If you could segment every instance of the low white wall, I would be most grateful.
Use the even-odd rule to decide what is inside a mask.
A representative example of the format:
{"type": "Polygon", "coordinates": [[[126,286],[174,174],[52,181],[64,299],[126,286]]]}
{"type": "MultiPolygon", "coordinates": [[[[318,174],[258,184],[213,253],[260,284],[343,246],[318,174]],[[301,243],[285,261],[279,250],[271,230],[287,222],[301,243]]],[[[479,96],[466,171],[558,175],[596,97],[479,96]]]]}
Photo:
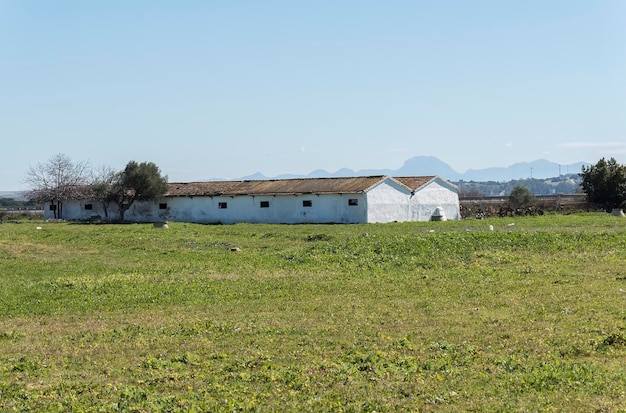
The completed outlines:
{"type": "Polygon", "coordinates": [[[366,222],[366,204],[364,196],[360,194],[305,195],[259,196],[210,197],[175,197],[167,198],[155,203],[136,203],[126,212],[125,219],[129,221],[173,221],[204,223],[220,223],[227,224],[244,222],[255,223],[285,223],[289,224],[308,223],[355,223],[366,222]],[[357,205],[349,205],[349,199],[357,199],[357,205]],[[303,207],[303,201],[311,201],[311,207],[303,207]],[[261,202],[266,202],[270,205],[261,209],[261,202]],[[167,204],[166,209],[159,209],[159,204],[167,204]],[[220,203],[225,203],[227,208],[220,208],[220,203]]]}
{"type": "MultiPolygon", "coordinates": [[[[87,221],[93,216],[99,215],[103,219],[105,218],[104,211],[100,203],[80,200],[71,200],[63,203],[62,208],[61,217],[56,217],[67,220],[82,220],[87,221]],[[92,210],[85,209],[85,205],[89,204],[92,206],[92,210]]],[[[49,203],[44,206],[44,219],[55,219],[54,211],[50,210],[50,205],[49,203]]],[[[117,218],[118,216],[117,208],[113,205],[111,205],[111,210],[113,210],[113,218],[117,218]]],[[[112,213],[109,210],[109,215],[112,213]]]]}

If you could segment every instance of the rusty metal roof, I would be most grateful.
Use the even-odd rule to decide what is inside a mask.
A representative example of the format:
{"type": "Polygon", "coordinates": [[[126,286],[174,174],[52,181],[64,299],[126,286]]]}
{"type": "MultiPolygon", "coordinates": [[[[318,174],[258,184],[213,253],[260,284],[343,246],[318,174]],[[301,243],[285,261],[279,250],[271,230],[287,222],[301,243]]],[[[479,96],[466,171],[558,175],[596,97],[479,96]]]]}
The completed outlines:
{"type": "Polygon", "coordinates": [[[410,176],[406,177],[394,177],[394,179],[410,189],[411,191],[415,191],[435,178],[437,176],[410,176]]]}
{"type": "Polygon", "coordinates": [[[169,183],[166,197],[194,196],[226,196],[249,195],[289,195],[315,194],[362,193],[386,178],[386,176],[370,176],[364,177],[324,178],[312,178],[265,180],[221,181],[178,183],[169,183]]]}

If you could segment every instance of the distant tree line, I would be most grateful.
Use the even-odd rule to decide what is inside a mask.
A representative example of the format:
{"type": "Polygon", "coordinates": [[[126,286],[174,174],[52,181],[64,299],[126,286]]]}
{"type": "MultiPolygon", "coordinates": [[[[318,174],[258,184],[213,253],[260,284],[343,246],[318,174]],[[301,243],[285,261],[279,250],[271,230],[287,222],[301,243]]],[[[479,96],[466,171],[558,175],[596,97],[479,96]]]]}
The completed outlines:
{"type": "Polygon", "coordinates": [[[600,208],[608,212],[614,209],[626,209],[626,165],[621,165],[613,157],[608,160],[601,158],[595,165],[583,166],[581,173],[576,176],[571,176],[557,180],[545,180],[529,179],[499,183],[500,182],[462,182],[456,183],[461,189],[461,197],[494,196],[508,196],[508,203],[515,208],[532,206],[535,202],[535,195],[546,195],[551,193],[570,194],[576,192],[584,193],[587,199],[588,207],[600,208]],[[561,182],[567,182],[569,186],[572,182],[576,182],[576,191],[558,191],[561,182]],[[546,186],[553,188],[552,192],[546,191],[546,186]]]}
{"type": "Polygon", "coordinates": [[[27,171],[25,180],[31,187],[29,194],[31,202],[48,204],[52,210],[56,219],[63,219],[63,204],[69,200],[76,199],[87,199],[101,203],[107,219],[110,205],[116,205],[119,213],[119,220],[123,222],[125,212],[137,201],[149,201],[159,199],[167,190],[167,176],[163,176],[159,168],[153,162],[142,162],[130,161],[123,170],[118,171],[108,166],[101,166],[93,169],[88,162],[74,162],[65,154],[56,154],[47,161],[30,167],[27,171]]]}
{"type": "Polygon", "coordinates": [[[17,200],[13,198],[9,197],[7,198],[0,198],[0,207],[6,208],[17,207],[32,207],[37,205],[31,200],[17,200]]]}
{"type": "Polygon", "coordinates": [[[462,181],[454,182],[460,189],[460,196],[507,196],[517,187],[522,187],[527,189],[535,195],[568,194],[581,193],[581,179],[578,174],[569,174],[558,177],[547,179],[527,179],[513,180],[504,182],[492,181],[486,181],[482,182],[474,181],[462,181]]]}

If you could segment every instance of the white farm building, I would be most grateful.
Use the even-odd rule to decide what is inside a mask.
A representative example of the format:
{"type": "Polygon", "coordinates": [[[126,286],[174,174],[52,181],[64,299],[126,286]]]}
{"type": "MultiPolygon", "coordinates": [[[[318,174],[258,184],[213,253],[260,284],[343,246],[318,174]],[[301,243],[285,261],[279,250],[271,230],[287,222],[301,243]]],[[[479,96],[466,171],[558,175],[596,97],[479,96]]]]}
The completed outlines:
{"type": "MultiPolygon", "coordinates": [[[[198,182],[184,183],[168,183],[168,190],[161,200],[153,202],[135,202],[125,214],[125,221],[136,222],[176,221],[212,224],[253,223],[283,223],[288,224],[311,223],[376,223],[460,219],[458,188],[449,182],[437,176],[411,177],[370,176],[366,177],[322,178],[198,182]]],[[[103,207],[96,202],[88,199],[79,199],[63,202],[63,220],[90,220],[97,216],[105,218],[103,207]]],[[[45,209],[45,219],[53,218],[54,206],[48,205],[45,209]]],[[[115,205],[109,205],[108,216],[116,218],[118,212],[115,205]]]]}

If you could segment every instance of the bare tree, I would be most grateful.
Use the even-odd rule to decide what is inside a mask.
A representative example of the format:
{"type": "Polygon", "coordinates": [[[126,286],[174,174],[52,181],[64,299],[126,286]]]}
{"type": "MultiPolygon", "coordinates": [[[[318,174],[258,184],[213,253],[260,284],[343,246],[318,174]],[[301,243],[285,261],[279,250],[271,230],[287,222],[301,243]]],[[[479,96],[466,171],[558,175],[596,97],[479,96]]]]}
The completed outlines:
{"type": "Polygon", "coordinates": [[[89,198],[94,200],[100,202],[104,212],[105,218],[109,219],[108,211],[110,204],[116,199],[115,188],[116,183],[118,182],[120,173],[109,166],[102,165],[92,171],[89,187],[89,198]]]}
{"type": "Polygon", "coordinates": [[[79,162],[73,162],[67,155],[61,154],[56,154],[44,163],[39,163],[33,166],[30,166],[26,173],[25,182],[31,185],[30,197],[33,201],[43,203],[50,202],[55,218],[61,219],[63,203],[67,200],[78,197],[84,189],[89,169],[89,163],[85,161],[79,162]]]}

